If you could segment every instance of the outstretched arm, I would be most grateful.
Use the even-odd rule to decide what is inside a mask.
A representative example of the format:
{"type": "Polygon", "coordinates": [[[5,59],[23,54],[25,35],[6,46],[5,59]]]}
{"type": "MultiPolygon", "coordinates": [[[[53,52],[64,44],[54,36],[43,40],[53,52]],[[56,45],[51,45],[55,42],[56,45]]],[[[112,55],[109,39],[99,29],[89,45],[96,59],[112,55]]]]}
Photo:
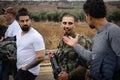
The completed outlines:
{"type": "Polygon", "coordinates": [[[63,37],[63,41],[67,44],[73,47],[75,50],[80,56],[88,61],[90,61],[92,58],[91,51],[85,49],[85,48],[78,44],[78,42],[79,34],[76,34],[78,35],[74,38],[70,37],[72,36],[67,37],[65,36],[63,37]]]}

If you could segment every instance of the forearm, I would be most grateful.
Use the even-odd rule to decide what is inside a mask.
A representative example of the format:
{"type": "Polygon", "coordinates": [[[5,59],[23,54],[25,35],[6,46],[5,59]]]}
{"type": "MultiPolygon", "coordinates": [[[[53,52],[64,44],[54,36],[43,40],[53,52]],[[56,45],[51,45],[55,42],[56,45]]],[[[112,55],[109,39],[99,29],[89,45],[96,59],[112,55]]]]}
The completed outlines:
{"type": "Polygon", "coordinates": [[[88,61],[91,61],[92,57],[91,52],[90,51],[85,49],[85,48],[78,44],[76,45],[78,46],[74,47],[74,49],[78,54],[80,56],[84,59],[88,61]]]}
{"type": "Polygon", "coordinates": [[[27,70],[36,66],[41,63],[44,59],[44,57],[40,57],[42,58],[37,59],[39,58],[34,59],[31,63],[25,66],[26,70],[27,70]]]}

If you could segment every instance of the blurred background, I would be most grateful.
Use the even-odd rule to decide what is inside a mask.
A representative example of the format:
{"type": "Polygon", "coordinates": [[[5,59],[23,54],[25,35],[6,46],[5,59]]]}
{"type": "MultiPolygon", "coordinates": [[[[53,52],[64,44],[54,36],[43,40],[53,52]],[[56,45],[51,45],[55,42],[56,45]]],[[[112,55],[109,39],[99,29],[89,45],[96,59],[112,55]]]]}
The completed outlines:
{"type": "MultiPolygon", "coordinates": [[[[47,55],[47,53],[51,50],[56,50],[59,43],[59,41],[62,37],[63,35],[63,31],[60,27],[60,21],[61,15],[68,12],[76,16],[77,20],[76,28],[75,31],[80,34],[82,34],[90,38],[91,40],[94,35],[96,31],[89,28],[85,21],[84,13],[82,9],[83,4],[85,0],[0,0],[0,25],[5,25],[7,28],[7,26],[3,17],[1,9],[4,8],[11,7],[9,6],[16,7],[17,10],[22,7],[23,7],[27,8],[30,12],[30,15],[32,19],[32,26],[41,34],[42,34],[45,41],[46,50],[46,54],[45,61],[42,62],[41,67],[40,76],[38,76],[36,80],[53,80],[52,70],[51,67],[49,59],[47,55]]],[[[120,0],[104,0],[106,4],[107,8],[107,17],[108,21],[112,22],[120,26],[120,0]]],[[[12,77],[9,78],[12,80],[12,77]]]]}

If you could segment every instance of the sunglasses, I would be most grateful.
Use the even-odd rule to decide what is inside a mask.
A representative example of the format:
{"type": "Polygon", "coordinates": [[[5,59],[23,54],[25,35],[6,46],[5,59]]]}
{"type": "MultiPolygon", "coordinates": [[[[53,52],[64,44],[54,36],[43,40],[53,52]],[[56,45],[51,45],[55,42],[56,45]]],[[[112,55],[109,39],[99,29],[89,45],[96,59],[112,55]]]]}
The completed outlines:
{"type": "Polygon", "coordinates": [[[69,24],[67,25],[72,25],[74,23],[72,22],[62,22],[64,25],[69,24]]]}

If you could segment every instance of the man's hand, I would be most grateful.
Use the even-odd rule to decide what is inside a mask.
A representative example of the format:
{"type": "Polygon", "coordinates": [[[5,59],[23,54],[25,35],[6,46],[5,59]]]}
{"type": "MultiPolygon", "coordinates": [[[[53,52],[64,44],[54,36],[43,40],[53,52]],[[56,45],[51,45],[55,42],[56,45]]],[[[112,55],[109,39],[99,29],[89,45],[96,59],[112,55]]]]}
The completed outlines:
{"type": "Polygon", "coordinates": [[[75,47],[77,45],[78,41],[79,34],[77,34],[75,38],[72,38],[70,35],[69,37],[65,36],[63,37],[63,41],[70,46],[75,47]]]}
{"type": "Polygon", "coordinates": [[[14,60],[14,57],[13,57],[9,55],[7,55],[8,60],[14,60]]]}
{"type": "Polygon", "coordinates": [[[50,57],[48,58],[54,57],[54,53],[52,51],[50,52],[49,52],[48,56],[50,57]]]}
{"type": "Polygon", "coordinates": [[[25,67],[20,68],[24,71],[27,71],[26,65],[25,67]]]}
{"type": "Polygon", "coordinates": [[[68,80],[68,73],[64,71],[61,71],[58,76],[58,80],[68,80]]]}
{"type": "Polygon", "coordinates": [[[0,41],[1,43],[4,39],[4,37],[1,37],[0,41]]]}

